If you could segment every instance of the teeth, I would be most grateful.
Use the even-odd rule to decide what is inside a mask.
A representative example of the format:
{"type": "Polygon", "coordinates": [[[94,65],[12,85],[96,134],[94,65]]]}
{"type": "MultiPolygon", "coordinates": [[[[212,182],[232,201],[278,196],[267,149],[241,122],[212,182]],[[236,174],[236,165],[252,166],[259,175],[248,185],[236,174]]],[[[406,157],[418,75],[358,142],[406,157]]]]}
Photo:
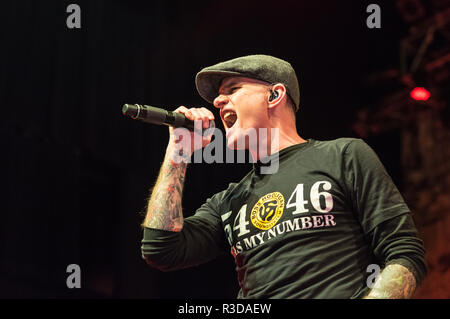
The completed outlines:
{"type": "Polygon", "coordinates": [[[232,127],[236,121],[237,120],[237,116],[235,112],[228,112],[223,115],[223,118],[226,123],[227,127],[232,127]]]}
{"type": "Polygon", "coordinates": [[[224,119],[227,120],[229,117],[234,115],[235,117],[235,113],[231,112],[229,112],[224,115],[224,119]]]}

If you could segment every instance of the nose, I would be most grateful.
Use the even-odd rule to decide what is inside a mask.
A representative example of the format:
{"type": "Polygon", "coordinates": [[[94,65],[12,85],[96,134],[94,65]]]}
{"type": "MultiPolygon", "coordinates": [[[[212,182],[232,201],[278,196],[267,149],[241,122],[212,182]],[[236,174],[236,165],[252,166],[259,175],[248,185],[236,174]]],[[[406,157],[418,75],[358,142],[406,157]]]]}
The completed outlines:
{"type": "Polygon", "coordinates": [[[222,94],[221,94],[215,98],[213,102],[213,105],[217,108],[221,109],[222,108],[227,104],[229,100],[227,96],[222,94]]]}

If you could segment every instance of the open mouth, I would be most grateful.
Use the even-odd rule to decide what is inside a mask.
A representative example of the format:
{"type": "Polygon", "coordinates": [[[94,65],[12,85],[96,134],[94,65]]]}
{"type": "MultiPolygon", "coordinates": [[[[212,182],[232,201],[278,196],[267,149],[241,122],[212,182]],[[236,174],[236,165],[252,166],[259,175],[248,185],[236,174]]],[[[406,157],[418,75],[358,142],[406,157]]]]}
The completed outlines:
{"type": "Polygon", "coordinates": [[[227,111],[223,116],[223,120],[227,128],[231,128],[235,123],[237,120],[237,115],[235,112],[231,111],[227,111]]]}

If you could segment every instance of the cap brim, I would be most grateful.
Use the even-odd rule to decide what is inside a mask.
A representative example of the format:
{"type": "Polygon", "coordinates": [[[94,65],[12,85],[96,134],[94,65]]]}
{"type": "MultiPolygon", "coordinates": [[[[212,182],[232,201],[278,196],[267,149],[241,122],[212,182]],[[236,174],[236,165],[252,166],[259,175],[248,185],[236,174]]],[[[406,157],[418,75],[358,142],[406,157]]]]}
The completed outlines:
{"type": "Polygon", "coordinates": [[[215,71],[201,71],[197,74],[195,79],[196,85],[197,90],[200,96],[208,102],[212,104],[214,100],[218,95],[219,89],[222,82],[225,78],[232,76],[243,76],[241,73],[229,71],[215,71]]]}

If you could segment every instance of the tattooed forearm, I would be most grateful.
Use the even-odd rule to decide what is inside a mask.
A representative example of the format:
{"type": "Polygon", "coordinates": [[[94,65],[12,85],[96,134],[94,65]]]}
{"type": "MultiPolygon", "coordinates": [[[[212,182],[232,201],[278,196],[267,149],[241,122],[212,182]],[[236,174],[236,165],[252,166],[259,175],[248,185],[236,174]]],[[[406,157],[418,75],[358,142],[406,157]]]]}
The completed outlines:
{"type": "Polygon", "coordinates": [[[172,160],[172,150],[169,149],[161,169],[156,183],[153,189],[147,208],[146,218],[141,226],[158,229],[173,231],[180,231],[183,225],[182,204],[182,193],[187,164],[182,162],[178,163],[172,160]]]}
{"type": "Polygon", "coordinates": [[[405,267],[398,264],[390,264],[380,274],[376,281],[374,286],[366,298],[367,299],[403,299],[410,298],[413,294],[416,288],[416,281],[414,275],[405,267]]]}

